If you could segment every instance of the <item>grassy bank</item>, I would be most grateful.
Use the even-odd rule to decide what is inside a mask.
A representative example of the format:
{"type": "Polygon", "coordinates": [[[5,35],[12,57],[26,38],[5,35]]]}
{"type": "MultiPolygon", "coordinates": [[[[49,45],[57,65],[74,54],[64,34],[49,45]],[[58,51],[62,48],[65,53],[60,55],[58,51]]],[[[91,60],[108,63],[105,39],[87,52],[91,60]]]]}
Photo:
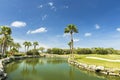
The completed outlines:
{"type": "Polygon", "coordinates": [[[120,70],[120,62],[111,62],[103,60],[94,59],[88,58],[86,57],[95,57],[108,59],[113,60],[120,60],[120,55],[98,55],[94,54],[86,55],[81,55],[75,54],[75,60],[79,61],[81,63],[85,63],[91,65],[103,66],[109,68],[119,68],[120,70]]]}

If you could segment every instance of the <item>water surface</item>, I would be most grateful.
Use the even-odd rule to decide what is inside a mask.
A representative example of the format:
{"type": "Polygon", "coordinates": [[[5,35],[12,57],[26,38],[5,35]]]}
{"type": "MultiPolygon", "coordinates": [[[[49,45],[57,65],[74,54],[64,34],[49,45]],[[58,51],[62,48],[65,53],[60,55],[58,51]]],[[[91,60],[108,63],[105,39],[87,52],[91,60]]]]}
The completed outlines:
{"type": "Polygon", "coordinates": [[[6,71],[8,75],[8,76],[7,80],[120,80],[120,78],[118,77],[102,76],[104,75],[97,74],[83,70],[78,69],[78,68],[71,65],[67,63],[67,59],[59,58],[29,58],[31,59],[27,59],[14,62],[11,63],[6,66],[6,71]]]}

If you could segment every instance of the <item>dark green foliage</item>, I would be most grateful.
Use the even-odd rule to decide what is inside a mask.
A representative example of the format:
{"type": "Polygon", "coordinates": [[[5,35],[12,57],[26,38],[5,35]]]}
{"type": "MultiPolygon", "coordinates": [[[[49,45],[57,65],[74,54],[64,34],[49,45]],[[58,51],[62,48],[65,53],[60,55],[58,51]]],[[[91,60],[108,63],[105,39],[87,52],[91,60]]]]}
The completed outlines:
{"type": "Polygon", "coordinates": [[[57,48],[53,48],[52,50],[52,54],[62,54],[62,52],[63,54],[62,49],[57,48]]]}
{"type": "Polygon", "coordinates": [[[70,54],[70,50],[68,49],[63,49],[57,48],[53,48],[51,49],[47,49],[47,53],[52,54],[70,54]]]}
{"type": "Polygon", "coordinates": [[[24,56],[24,54],[22,53],[15,53],[17,54],[13,54],[13,56],[24,56]]]}
{"type": "Polygon", "coordinates": [[[75,51],[77,51],[77,54],[92,54],[92,50],[89,48],[79,48],[75,51]]]}
{"type": "MultiPolygon", "coordinates": [[[[77,48],[79,49],[74,49],[74,54],[103,54],[101,55],[110,54],[118,54],[118,51],[113,49],[114,48],[77,48]]],[[[47,49],[47,53],[52,54],[70,54],[70,49],[63,49],[57,48],[53,48],[51,49],[47,49]]]]}
{"type": "Polygon", "coordinates": [[[34,49],[32,50],[30,50],[25,53],[28,55],[39,55],[39,54],[38,50],[34,49]]]}

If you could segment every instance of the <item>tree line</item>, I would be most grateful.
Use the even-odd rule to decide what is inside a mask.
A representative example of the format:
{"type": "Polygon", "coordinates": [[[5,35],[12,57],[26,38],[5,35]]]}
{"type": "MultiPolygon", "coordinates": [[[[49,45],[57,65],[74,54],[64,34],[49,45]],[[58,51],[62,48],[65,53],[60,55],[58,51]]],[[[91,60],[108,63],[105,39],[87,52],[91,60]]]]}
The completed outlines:
{"type": "MultiPolygon", "coordinates": [[[[99,54],[103,55],[110,54],[118,54],[120,53],[116,50],[112,48],[79,48],[75,49],[74,47],[74,52],[72,53],[77,54],[99,54]]],[[[53,48],[51,49],[47,49],[47,53],[50,54],[61,54],[59,55],[66,54],[70,54],[70,49],[65,49],[57,48],[53,48]]]]}

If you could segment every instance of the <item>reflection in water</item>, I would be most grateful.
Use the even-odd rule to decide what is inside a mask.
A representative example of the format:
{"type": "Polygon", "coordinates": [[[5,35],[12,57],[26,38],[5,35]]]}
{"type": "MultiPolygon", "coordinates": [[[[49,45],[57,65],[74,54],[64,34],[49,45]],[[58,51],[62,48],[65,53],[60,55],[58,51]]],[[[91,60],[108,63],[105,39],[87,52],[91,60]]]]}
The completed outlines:
{"type": "Polygon", "coordinates": [[[66,59],[58,58],[29,58],[31,59],[22,60],[17,62],[13,62],[9,64],[6,66],[6,70],[8,74],[8,76],[7,80],[119,80],[120,78],[120,77],[114,77],[106,76],[98,74],[95,74],[95,73],[84,70],[81,70],[73,66],[68,64],[66,59]]]}
{"type": "Polygon", "coordinates": [[[70,78],[70,80],[74,80],[74,68],[70,66],[69,74],[70,78]]]}

